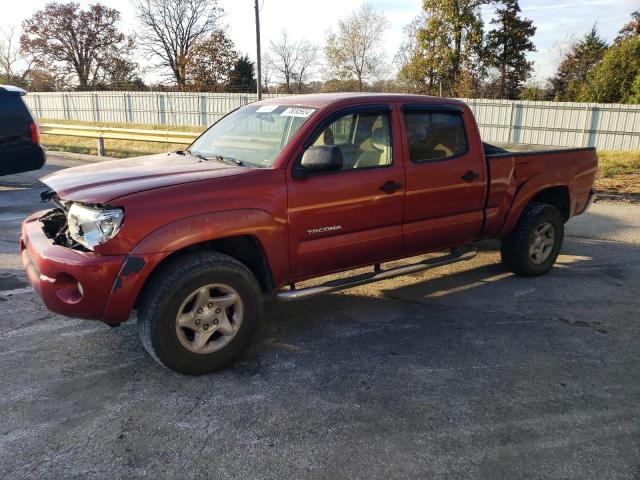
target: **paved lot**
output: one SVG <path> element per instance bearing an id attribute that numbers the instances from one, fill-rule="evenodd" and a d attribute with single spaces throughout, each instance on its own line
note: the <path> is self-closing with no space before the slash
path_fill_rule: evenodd
<path id="1" fill-rule="evenodd" d="M 38 208 L 37 173 L 0 178 L 0 478 L 8 478 L 343 478 L 486 478 L 639 479 L 640 469 L 640 205 L 596 203 L 589 214 L 569 222 L 566 243 L 558 266 L 548 276 L 526 280 L 504 273 L 493 244 L 487 243 L 475 261 L 441 270 L 383 282 L 295 304 L 270 307 L 255 346 L 232 368 L 219 374 L 197 378 L 184 377 L 161 368 L 146 355 L 138 341 L 133 321 L 115 330 L 98 323 L 64 318 L 47 312 L 25 282 L 18 256 L 19 223 L 26 214 Z M 48 171 L 75 163 L 52 159 Z"/>

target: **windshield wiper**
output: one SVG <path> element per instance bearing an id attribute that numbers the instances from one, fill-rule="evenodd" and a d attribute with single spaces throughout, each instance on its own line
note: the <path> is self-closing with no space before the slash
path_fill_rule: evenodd
<path id="1" fill-rule="evenodd" d="M 244 166 L 245 164 L 244 162 L 231 156 L 227 156 L 219 154 L 215 154 L 206 156 L 198 152 L 192 151 L 187 149 L 183 151 L 190 155 L 205 161 L 216 160 L 225 163 L 232 163 L 239 166 Z"/>
<path id="2" fill-rule="evenodd" d="M 215 154 L 215 155 L 208 156 L 207 159 L 215 159 L 222 162 L 228 163 L 232 163 L 239 166 L 243 166 L 244 162 L 240 160 L 233 157 Z"/>
<path id="3" fill-rule="evenodd" d="M 184 150 L 184 152 L 192 156 L 205 161 L 207 161 L 210 159 L 205 156 L 197 152 L 192 151 L 187 149 L 188 150 Z"/>

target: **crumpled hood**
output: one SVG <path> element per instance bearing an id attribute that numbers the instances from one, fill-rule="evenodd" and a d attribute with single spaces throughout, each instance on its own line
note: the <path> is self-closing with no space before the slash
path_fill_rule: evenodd
<path id="1" fill-rule="evenodd" d="M 170 153 L 96 163 L 61 170 L 39 179 L 57 193 L 61 199 L 87 203 L 106 203 L 116 198 L 133 193 L 174 185 L 241 174 L 253 171 L 249 168 L 230 165 L 213 160 L 206 161 L 187 155 Z"/>

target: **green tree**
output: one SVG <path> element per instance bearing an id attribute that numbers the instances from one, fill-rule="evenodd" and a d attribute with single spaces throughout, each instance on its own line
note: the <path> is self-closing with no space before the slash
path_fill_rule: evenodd
<path id="1" fill-rule="evenodd" d="M 631 95 L 629 96 L 628 103 L 636 104 L 640 104 L 640 74 L 638 74 L 635 79 L 631 87 Z"/>
<path id="2" fill-rule="evenodd" d="M 581 94 L 581 91 L 585 86 L 588 74 L 602 59 L 607 49 L 607 44 L 605 40 L 599 36 L 595 24 L 589 33 L 571 44 L 569 52 L 564 57 L 561 61 L 554 77 L 550 79 L 550 83 L 553 99 L 557 101 L 577 101 Z"/>
<path id="3" fill-rule="evenodd" d="M 485 74 L 483 61 L 483 23 L 479 8 L 490 0 L 423 0 L 423 12 L 417 20 L 418 25 L 408 26 L 407 35 L 416 37 L 414 44 L 411 39 L 403 48 L 409 47 L 412 51 L 400 69 L 400 80 L 408 81 L 428 93 L 435 93 L 441 90 L 443 94 L 451 96 L 469 96 Z"/>
<path id="4" fill-rule="evenodd" d="M 637 102 L 638 96 L 640 69 L 640 36 L 633 36 L 610 47 L 599 64 L 588 74 L 587 83 L 579 100 L 606 103 L 630 103 Z"/>
<path id="5" fill-rule="evenodd" d="M 522 100 L 535 101 L 539 101 L 544 99 L 544 92 L 539 86 L 535 85 L 530 85 L 524 87 L 521 92 L 519 98 Z"/>
<path id="6" fill-rule="evenodd" d="M 229 91 L 236 92 L 255 92 L 257 87 L 256 83 L 254 63 L 253 63 L 246 54 L 237 59 L 229 77 L 228 86 Z"/>
<path id="7" fill-rule="evenodd" d="M 447 50 L 439 48 L 437 35 L 426 39 L 423 31 L 428 22 L 427 13 L 423 12 L 404 28 L 405 38 L 395 57 L 399 67 L 397 82 L 407 91 L 426 94 L 440 94 L 443 79 L 447 76 L 448 67 L 446 62 Z"/>
<path id="8" fill-rule="evenodd" d="M 490 22 L 498 27 L 487 34 L 486 52 L 487 56 L 487 65 L 496 68 L 499 72 L 499 89 L 501 98 L 517 99 L 521 93 L 523 83 L 529 78 L 532 68 L 532 62 L 527 61 L 526 57 L 527 53 L 535 51 L 535 47 L 531 40 L 536 30 L 531 20 L 519 16 L 520 8 L 517 0 L 502 0 L 502 7 L 497 9 L 496 13 L 497 17 Z"/>

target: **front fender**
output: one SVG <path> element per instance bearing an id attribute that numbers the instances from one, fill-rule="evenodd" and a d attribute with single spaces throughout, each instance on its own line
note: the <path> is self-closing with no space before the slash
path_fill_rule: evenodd
<path id="1" fill-rule="evenodd" d="M 197 215 L 178 220 L 159 228 L 144 238 L 129 254 L 114 284 L 105 310 L 104 321 L 111 323 L 119 323 L 127 319 L 144 284 L 157 265 L 172 253 L 197 244 L 213 240 L 244 235 L 253 236 L 259 241 L 263 248 L 273 276 L 274 285 L 279 285 L 285 282 L 289 277 L 288 238 L 282 225 L 267 211 L 256 209 L 243 209 Z"/>
<path id="2" fill-rule="evenodd" d="M 570 201 L 570 211 L 573 212 L 575 199 L 574 190 L 575 188 L 574 181 L 569 181 L 559 172 L 549 172 L 547 171 L 531 178 L 521 185 L 514 198 L 510 209 L 504 224 L 498 236 L 501 238 L 509 234 L 516 225 L 524 209 L 531 200 L 540 192 L 546 189 L 554 187 L 567 187 L 569 191 Z"/>

